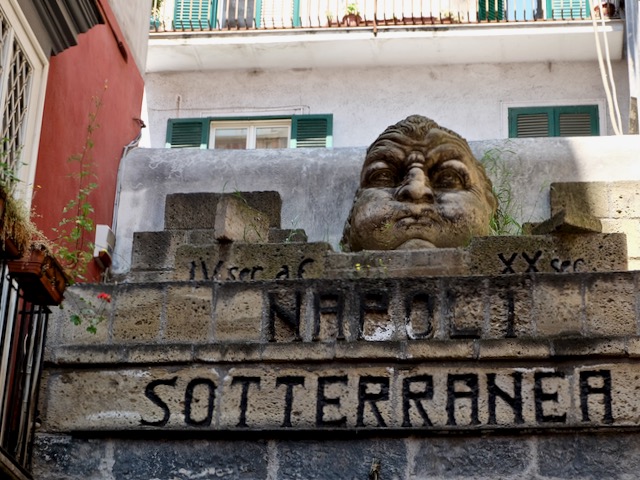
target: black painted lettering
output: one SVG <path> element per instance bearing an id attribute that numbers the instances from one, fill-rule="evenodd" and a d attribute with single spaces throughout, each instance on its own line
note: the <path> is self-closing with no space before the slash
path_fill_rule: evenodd
<path id="1" fill-rule="evenodd" d="M 507 296 L 507 323 L 506 327 L 505 338 L 516 338 L 515 329 L 515 296 L 513 291 L 508 291 Z"/>
<path id="2" fill-rule="evenodd" d="M 375 291 L 373 292 L 360 292 L 360 303 L 359 301 L 360 308 L 359 331 L 360 338 L 363 338 L 365 321 L 368 314 L 387 314 L 389 306 L 389 298 L 387 292 L 383 291 Z"/>
<path id="3" fill-rule="evenodd" d="M 286 385 L 284 417 L 282 427 L 289 428 L 287 427 L 292 427 L 291 420 L 291 416 L 293 404 L 293 390 L 295 386 L 304 386 L 305 378 L 301 376 L 285 376 L 276 378 L 276 387 L 282 385 Z"/>
<path id="4" fill-rule="evenodd" d="M 216 385 L 212 380 L 205 378 L 198 378 L 191 380 L 187 386 L 185 393 L 184 413 L 185 423 L 190 426 L 210 426 L 212 421 L 215 401 L 215 395 Z M 202 420 L 194 420 L 192 417 L 192 408 L 195 388 L 201 385 L 207 387 L 207 412 L 205 416 Z"/>
<path id="5" fill-rule="evenodd" d="M 614 419 L 612 413 L 611 370 L 596 370 L 594 371 L 581 371 L 579 376 L 580 390 L 580 398 L 582 417 L 583 422 L 590 422 L 589 408 L 589 404 L 588 400 L 590 395 L 602 395 L 604 411 L 603 416 L 603 423 L 608 424 L 614 423 Z M 589 381 L 591 379 L 597 379 L 598 377 L 602 383 L 601 387 L 592 386 Z"/>
<path id="6" fill-rule="evenodd" d="M 208 272 L 206 263 L 205 261 L 201 259 L 201 266 L 204 280 L 209 280 Z"/>
<path id="7" fill-rule="evenodd" d="M 168 423 L 170 416 L 170 411 L 168 406 L 158 395 L 155 391 L 155 388 L 161 385 L 167 385 L 165 386 L 175 387 L 177 379 L 177 375 L 167 380 L 160 379 L 152 381 L 145 387 L 145 396 L 161 409 L 163 412 L 163 419 L 156 421 L 148 421 L 141 419 L 140 425 L 161 427 L 166 425 Z"/>
<path id="8" fill-rule="evenodd" d="M 477 374 L 449 374 L 447 380 L 447 425 L 457 426 L 455 415 L 455 404 L 457 399 L 469 399 L 471 404 L 470 425 L 477 425 L 480 423 L 478 415 L 479 383 Z M 461 391 L 456 390 L 456 384 L 461 383 L 469 389 Z"/>
<path id="9" fill-rule="evenodd" d="M 513 273 L 517 273 L 513 270 L 513 266 L 512 268 L 513 263 L 517 257 L 517 253 L 513 253 L 509 259 L 508 260 L 504 257 L 502 253 L 498 253 L 499 258 L 505 266 L 501 273 L 502 274 Z"/>
<path id="10" fill-rule="evenodd" d="M 523 407 L 522 392 L 522 372 L 514 372 L 510 375 L 513 379 L 513 395 L 511 395 L 496 385 L 496 373 L 491 373 L 487 374 L 488 404 L 489 415 L 488 424 L 493 425 L 497 425 L 496 416 L 496 399 L 499 398 L 512 408 L 514 415 L 514 423 L 519 424 L 523 424 L 524 420 L 522 412 Z"/>
<path id="11" fill-rule="evenodd" d="M 322 314 L 331 314 L 335 315 L 336 326 L 337 330 L 337 339 L 343 340 L 345 338 L 343 329 L 344 307 L 344 295 L 340 292 L 314 292 L 314 324 L 313 341 L 318 340 L 320 333 Z"/>
<path id="12" fill-rule="evenodd" d="M 231 385 L 241 384 L 242 386 L 240 405 L 240 412 L 239 421 L 236 427 L 247 427 L 246 418 L 247 411 L 248 405 L 248 394 L 249 388 L 251 384 L 255 384 L 259 390 L 260 386 L 260 377 L 251 377 L 239 376 L 233 378 Z"/>
<path id="13" fill-rule="evenodd" d="M 263 267 L 259 266 L 255 266 L 252 268 L 251 275 L 251 279 L 256 279 L 256 273 L 264 270 Z"/>
<path id="14" fill-rule="evenodd" d="M 275 278 L 278 280 L 287 279 L 291 278 L 290 277 L 289 268 L 287 265 L 282 265 L 281 270 L 277 273 Z"/>
<path id="15" fill-rule="evenodd" d="M 423 400 L 431 400 L 433 396 L 433 379 L 431 375 L 416 375 L 418 376 L 407 377 L 403 379 L 402 395 L 403 399 L 403 427 L 412 427 L 410 415 L 411 402 L 413 401 L 416 409 L 422 419 L 422 426 L 433 426 L 422 403 Z M 411 388 L 416 384 L 424 385 L 422 389 L 416 391 Z"/>
<path id="16" fill-rule="evenodd" d="M 195 280 L 196 263 L 195 261 L 191 261 L 190 265 L 189 276 L 189 280 L 191 281 Z"/>
<path id="17" fill-rule="evenodd" d="M 534 254 L 533 258 L 531 258 L 525 253 L 527 252 L 522 252 L 522 257 L 524 258 L 528 265 L 528 267 L 525 273 L 534 272 L 538 272 L 537 265 L 536 267 L 537 262 L 541 256 L 542 255 L 542 251 L 538 251 Z"/>
<path id="18" fill-rule="evenodd" d="M 377 423 L 377 426 L 385 427 L 387 426 L 377 406 L 377 402 L 385 401 L 389 401 L 389 378 L 380 376 L 362 376 L 359 381 L 358 392 L 358 402 L 356 427 L 364 427 L 364 415 L 365 405 L 368 403 Z M 377 392 L 370 392 L 368 387 L 371 385 L 376 385 L 379 387 Z"/>
<path id="19" fill-rule="evenodd" d="M 411 338 L 417 339 L 422 338 L 427 338 L 431 336 L 433 332 L 433 322 L 435 306 L 435 300 L 434 296 L 424 292 L 417 292 L 419 293 L 409 294 L 405 299 L 405 321 L 409 331 L 411 332 Z M 421 327 L 416 328 L 416 325 L 421 325 Z"/>
<path id="20" fill-rule="evenodd" d="M 310 265 L 310 264 L 315 262 L 315 260 L 310 258 L 304 258 L 300 264 L 299 264 L 297 272 L 297 278 L 299 279 L 303 279 L 304 277 L 305 270 L 305 266 Z"/>
<path id="21" fill-rule="evenodd" d="M 240 271 L 239 276 L 239 280 L 243 281 L 248 279 L 249 278 L 250 278 L 251 273 L 251 269 L 247 268 L 244 268 Z"/>
<path id="22" fill-rule="evenodd" d="M 579 273 L 579 266 L 581 265 L 585 265 L 585 263 L 584 259 L 580 258 L 576 260 L 575 261 L 573 264 L 573 271 L 577 273 L 578 271 Z"/>
<path id="23" fill-rule="evenodd" d="M 297 291 L 295 293 L 294 306 L 293 310 L 288 310 L 278 303 L 278 297 L 276 293 L 268 293 L 269 307 L 269 326 L 268 324 L 269 341 L 275 341 L 276 328 L 275 326 L 277 318 L 281 319 L 284 324 L 294 333 L 294 340 L 298 341 L 301 340 L 299 329 L 300 325 L 301 305 L 301 292 Z"/>
<path id="24" fill-rule="evenodd" d="M 325 407 L 331 405 L 335 406 L 339 412 L 340 406 L 340 397 L 327 397 L 325 390 L 328 385 L 337 384 L 348 385 L 348 378 L 345 374 L 344 376 L 335 376 L 319 377 L 318 380 L 317 399 L 316 410 L 316 427 L 327 427 L 331 426 L 336 427 L 342 427 L 346 426 L 346 416 L 330 420 L 325 419 Z"/>
<path id="25" fill-rule="evenodd" d="M 237 266 L 236 268 L 235 266 L 234 267 L 230 267 L 227 271 L 229 281 L 230 280 L 237 280 L 235 273 L 236 272 L 239 270 Z"/>
<path id="26" fill-rule="evenodd" d="M 211 278 L 215 279 L 219 277 L 218 276 L 222 270 L 223 266 L 224 266 L 224 262 L 223 260 L 219 260 L 216 265 L 213 272 L 213 277 Z"/>
<path id="27" fill-rule="evenodd" d="M 566 413 L 559 415 L 545 415 L 543 405 L 544 402 L 558 402 L 558 392 L 545 392 L 543 386 L 543 380 L 549 378 L 557 378 L 564 379 L 565 377 L 563 372 L 551 371 L 553 372 L 535 372 L 534 377 L 534 391 L 535 409 L 536 421 L 539 423 L 566 423 Z"/>

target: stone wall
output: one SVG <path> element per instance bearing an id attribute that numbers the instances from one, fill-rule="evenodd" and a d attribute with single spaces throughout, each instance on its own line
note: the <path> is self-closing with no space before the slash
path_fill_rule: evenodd
<path id="1" fill-rule="evenodd" d="M 163 247 L 153 249 L 146 233 L 134 239 L 134 267 L 121 284 L 74 286 L 50 324 L 34 462 L 34 478 L 59 479 L 378 479 L 563 479 L 634 478 L 638 467 L 640 412 L 637 393 L 640 388 L 640 272 L 626 272 L 625 235 L 587 233 L 477 239 L 466 249 L 340 254 L 319 242 L 306 243 L 303 233 L 282 231 L 278 198 L 271 193 L 170 195 L 165 210 L 165 231 L 152 233 Z M 79 312 L 83 323 L 74 326 L 68 317 Z M 264 239 L 284 237 L 289 240 L 267 244 Z M 95 334 L 84 329 L 95 322 Z"/>

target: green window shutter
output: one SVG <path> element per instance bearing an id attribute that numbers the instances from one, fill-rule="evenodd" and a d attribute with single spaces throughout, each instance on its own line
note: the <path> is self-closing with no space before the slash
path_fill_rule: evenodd
<path id="1" fill-rule="evenodd" d="M 583 19 L 590 18 L 590 5 L 588 0 L 546 0 L 547 7 L 546 18 L 561 19 Z"/>
<path id="2" fill-rule="evenodd" d="M 513 108 L 509 110 L 509 138 L 516 138 L 543 137 L 553 136 L 552 123 L 553 120 L 551 108 Z"/>
<path id="3" fill-rule="evenodd" d="M 209 119 L 173 119 L 168 121 L 166 148 L 198 148 L 205 149 L 208 147 L 209 125 Z"/>
<path id="4" fill-rule="evenodd" d="M 214 27 L 213 19 L 215 18 L 217 0 L 175 0 L 174 11 L 174 28 L 183 30 L 210 29 Z"/>
<path id="5" fill-rule="evenodd" d="M 599 125 L 598 108 L 595 104 L 589 106 L 557 107 L 555 112 L 556 136 L 594 136 L 599 135 Z"/>
<path id="6" fill-rule="evenodd" d="M 573 136 L 594 136 L 599 135 L 598 105 L 538 107 L 526 108 L 509 108 L 509 138 L 542 137 Z"/>
<path id="7" fill-rule="evenodd" d="M 278 3 L 271 0 L 256 0 L 256 28 L 272 28 L 292 26 L 297 27 L 301 27 L 300 10 L 300 0 L 284 0 Z"/>
<path id="8" fill-rule="evenodd" d="M 310 115 L 292 116 L 291 148 L 327 147 L 331 149 L 333 142 L 332 131 L 333 127 L 331 114 L 323 115 Z"/>
<path id="9" fill-rule="evenodd" d="M 478 5 L 478 19 L 482 21 L 491 21 L 504 20 L 505 16 L 504 0 L 479 0 Z"/>

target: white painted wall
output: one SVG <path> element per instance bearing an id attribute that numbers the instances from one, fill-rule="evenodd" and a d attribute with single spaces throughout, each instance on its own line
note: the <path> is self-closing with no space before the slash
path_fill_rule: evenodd
<path id="1" fill-rule="evenodd" d="M 116 17 L 140 72 L 144 76 L 147 55 L 149 34 L 149 26 L 152 0 L 109 0 L 109 4 Z"/>
<path id="2" fill-rule="evenodd" d="M 413 113 L 425 115 L 458 132 L 469 140 L 506 138 L 506 107 L 511 106 L 586 104 L 599 104 L 604 123 L 601 127 L 601 134 L 612 134 L 602 82 L 597 62 L 578 62 L 548 63 L 469 64 L 345 69 L 312 69 L 147 73 L 146 88 L 151 147 L 164 148 L 167 119 L 208 116 L 233 116 L 308 113 L 332 113 L 334 117 L 334 147 L 368 146 L 385 127 Z M 625 61 L 613 62 L 613 75 L 622 112 L 622 124 L 628 126 L 628 73 Z"/>

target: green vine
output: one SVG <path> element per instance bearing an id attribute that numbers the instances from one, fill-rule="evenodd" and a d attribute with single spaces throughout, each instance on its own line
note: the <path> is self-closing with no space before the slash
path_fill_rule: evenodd
<path id="1" fill-rule="evenodd" d="M 80 153 L 74 154 L 67 159 L 68 163 L 77 164 L 77 169 L 67 176 L 77 182 L 78 187 L 76 195 L 70 199 L 63 209 L 62 216 L 58 226 L 54 230 L 57 235 L 54 249 L 64 267 L 69 273 L 74 282 L 86 280 L 85 276 L 90 262 L 93 258 L 93 242 L 86 241 L 87 235 L 95 230 L 94 208 L 89 198 L 91 194 L 98 186 L 93 155 L 94 141 L 94 134 L 100 127 L 98 120 L 98 115 L 103 105 L 103 97 L 107 87 L 106 81 L 104 87 L 100 95 L 92 97 L 93 109 L 89 114 L 85 142 Z"/>

